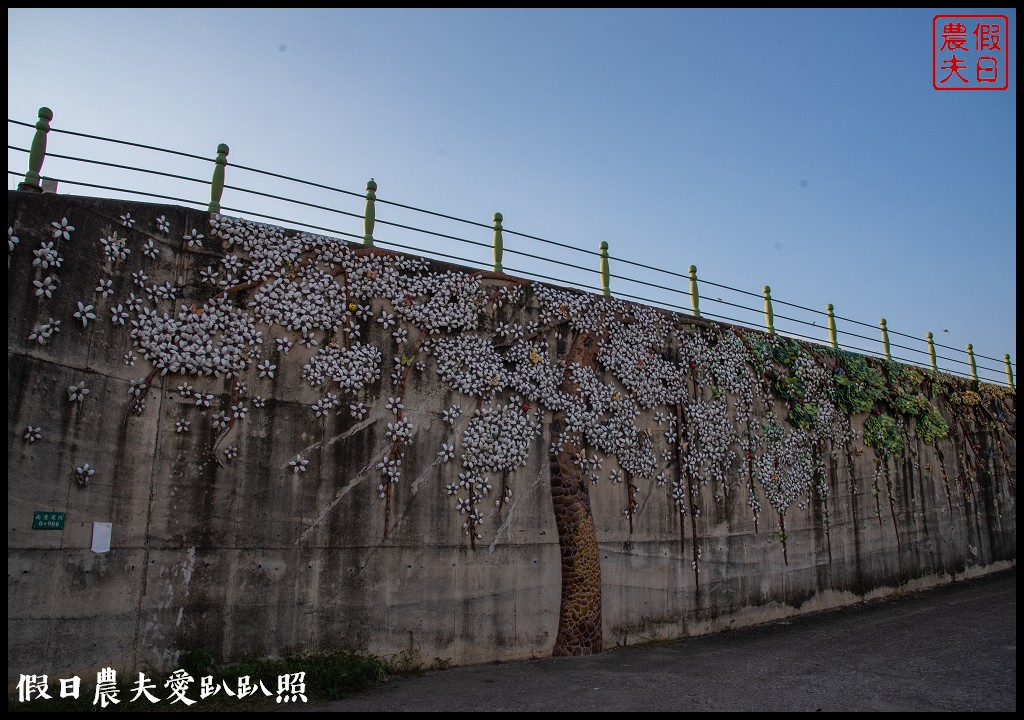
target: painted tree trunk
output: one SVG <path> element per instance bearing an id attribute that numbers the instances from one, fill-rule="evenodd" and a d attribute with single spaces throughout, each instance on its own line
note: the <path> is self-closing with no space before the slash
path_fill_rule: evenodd
<path id="1" fill-rule="evenodd" d="M 587 484 L 580 465 L 574 464 L 574 456 L 585 451 L 582 443 L 569 438 L 559 447 L 552 450 L 550 466 L 552 498 L 559 539 L 562 574 L 562 582 L 558 632 L 553 652 L 554 656 L 570 656 L 587 655 L 602 652 L 602 640 L 600 557 Z M 563 392 L 576 392 L 571 377 L 572 364 L 593 366 L 596 355 L 596 344 L 588 334 L 581 333 L 573 341 L 566 359 L 562 385 Z M 565 412 L 555 413 L 552 429 L 555 442 L 565 424 Z"/>

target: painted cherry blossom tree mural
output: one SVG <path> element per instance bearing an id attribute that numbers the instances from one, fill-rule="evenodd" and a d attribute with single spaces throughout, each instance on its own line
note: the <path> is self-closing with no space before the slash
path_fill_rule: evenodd
<path id="1" fill-rule="evenodd" d="M 122 362 L 141 371 L 123 407 L 124 423 L 145 412 L 147 397 L 162 376 L 174 376 L 178 395 L 203 413 L 174 420 L 174 432 L 185 436 L 208 422 L 216 433 L 211 451 L 221 463 L 235 462 L 247 418 L 267 410 L 267 399 L 249 390 L 242 375 L 255 373 L 260 382 L 299 376 L 319 397 L 309 408 L 310 416 L 323 421 L 342 413 L 363 421 L 373 403 L 383 404 L 388 417 L 373 430 L 385 441 L 376 468 L 380 532 L 385 537 L 393 530 L 395 489 L 406 480 L 404 460 L 415 443 L 436 442 L 437 434 L 420 433 L 424 413 L 406 402 L 412 377 L 430 378 L 465 400 L 440 412 L 446 435 L 432 448 L 452 517 L 471 549 L 494 531 L 494 521 L 516 494 L 515 480 L 539 442 L 550 459 L 550 488 L 562 566 L 562 587 L 555 655 L 582 655 L 602 650 L 601 561 L 590 493 L 603 491 L 620 498 L 624 528 L 643 522 L 637 497 L 642 485 L 655 488 L 678 516 L 680 544 L 697 585 L 703 558 L 697 527 L 708 505 L 741 496 L 754 522 L 777 534 L 785 557 L 788 513 L 818 505 L 828 533 L 830 495 L 836 467 L 851 469 L 858 444 L 876 452 L 875 513 L 881 521 L 884 494 L 895 525 L 897 500 L 889 469 L 913 437 L 936 447 L 952 432 L 969 439 L 968 427 L 951 427 L 934 403 L 1006 420 L 992 391 L 984 396 L 953 379 L 627 302 L 539 284 L 498 273 L 455 268 L 327 237 L 212 214 L 204 227 L 174 227 L 165 215 L 145 220 L 137 210 L 103 237 L 81 237 L 66 216 L 51 223 L 48 239 L 29 249 L 9 227 L 9 255 L 31 251 L 35 273 L 32 290 L 41 303 L 53 298 L 67 243 L 92 243 L 103 270 L 94 292 L 35 324 L 27 339 L 44 347 L 56 333 L 88 330 L 103 321 L 122 328 L 132 343 Z M 200 269 L 182 286 L 149 278 L 167 248 Z M 970 497 L 982 452 L 963 440 L 971 455 L 954 470 L 956 492 Z M 317 470 L 297 447 L 286 471 L 299 475 Z M 84 380 L 68 388 L 68 402 L 81 406 L 89 391 Z M 86 484 L 97 471 L 89 463 L 75 469 L 76 482 Z M 40 440 L 41 427 L 29 426 L 22 431 L 26 444 Z M 944 463 L 941 470 L 950 504 L 954 492 Z M 209 381 L 223 383 L 221 392 L 212 392 Z M 852 419 L 867 412 L 867 424 Z"/>

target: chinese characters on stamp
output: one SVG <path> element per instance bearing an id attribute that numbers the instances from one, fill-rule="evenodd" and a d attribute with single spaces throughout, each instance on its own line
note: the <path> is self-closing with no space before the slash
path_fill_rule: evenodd
<path id="1" fill-rule="evenodd" d="M 1009 32 L 1008 17 L 1004 15 L 936 15 L 933 19 L 933 87 L 938 90 L 1004 90 L 1008 88 Z"/>

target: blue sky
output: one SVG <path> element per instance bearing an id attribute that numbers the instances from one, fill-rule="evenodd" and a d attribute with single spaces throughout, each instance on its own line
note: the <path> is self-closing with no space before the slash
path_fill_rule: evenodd
<path id="1" fill-rule="evenodd" d="M 116 10 L 8 9 L 8 118 L 32 123 L 41 104 L 54 110 L 54 127 L 145 143 L 212 157 L 219 142 L 229 143 L 233 162 L 361 192 L 372 175 L 381 198 L 488 224 L 494 211 L 503 212 L 506 228 L 590 250 L 607 240 L 611 255 L 684 274 L 695 263 L 701 278 L 755 293 L 770 284 L 775 298 L 820 310 L 831 301 L 840 315 L 875 327 L 839 322 L 840 341 L 878 352 L 881 343 L 842 335 L 845 329 L 877 339 L 877 320 L 921 340 L 891 339 L 921 351 L 929 329 L 940 343 L 1016 361 L 1016 11 L 968 10 L 1009 16 L 1010 83 L 1008 91 L 944 92 L 932 89 L 932 17 L 957 10 Z M 51 133 L 50 151 L 209 178 L 210 165 Z M 205 200 L 204 187 L 48 158 L 42 174 Z M 594 273 L 507 254 L 504 265 L 594 285 L 598 260 L 506 234 L 505 246 L 595 269 Z M 361 234 L 359 220 L 226 190 L 223 205 Z M 360 213 L 361 201 L 228 168 L 228 183 Z M 487 262 L 488 250 L 378 224 L 376 238 Z M 760 299 L 705 285 L 700 308 L 758 326 Z M 379 205 L 376 217 L 488 243 L 489 231 Z M 778 326 L 825 340 L 824 318 L 776 304 L 775 313 L 818 323 L 814 328 L 779 319 Z M 685 280 L 612 261 L 612 273 L 686 289 Z M 688 306 L 688 297 L 612 279 L 612 290 Z M 9 144 L 27 148 L 32 131 L 8 124 Z M 1002 361 L 981 360 L 982 376 L 1003 382 Z M 25 171 L 26 155 L 9 150 L 8 170 Z M 926 363 L 926 355 L 894 348 L 894 355 Z M 716 304 L 715 297 L 756 308 L 747 312 Z M 63 184 L 61 192 L 109 194 Z"/>

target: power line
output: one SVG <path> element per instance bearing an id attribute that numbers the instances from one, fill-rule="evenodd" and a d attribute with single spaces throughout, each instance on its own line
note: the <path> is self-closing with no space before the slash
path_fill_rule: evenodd
<path id="1" fill-rule="evenodd" d="M 104 161 L 95 160 L 50 152 L 47 152 L 46 158 L 55 158 L 122 169 L 188 181 L 203 184 L 209 184 L 208 180 L 199 179 L 167 172 L 153 170 Z M 26 153 L 31 151 L 17 147 L 8 145 L 8 150 L 15 150 Z"/>
<path id="2" fill-rule="evenodd" d="M 64 134 L 118 144 L 140 148 L 199 160 L 214 163 L 215 159 L 175 150 L 167 149 L 156 146 L 149 145 L 95 135 L 50 127 L 50 132 Z"/>
<path id="3" fill-rule="evenodd" d="M 185 203 L 200 205 L 206 205 L 206 203 L 193 200 L 166 195 L 122 188 L 98 184 L 89 183 L 62 178 L 55 178 L 49 177 L 55 182 L 78 186 L 87 187 L 125 193 L 145 196 Z M 8 171 L 8 174 L 18 177 L 23 176 L 23 173 Z"/>

